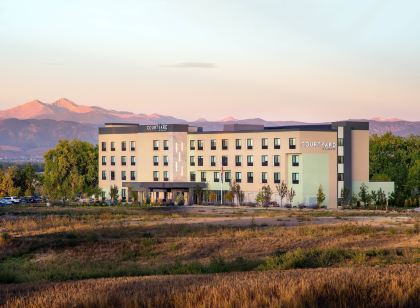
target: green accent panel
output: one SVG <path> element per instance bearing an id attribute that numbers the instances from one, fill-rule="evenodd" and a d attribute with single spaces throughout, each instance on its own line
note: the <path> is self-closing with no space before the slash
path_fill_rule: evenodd
<path id="1" fill-rule="evenodd" d="M 302 155 L 298 155 L 299 157 L 299 166 L 292 166 L 292 154 L 288 154 L 287 157 L 287 162 L 288 168 L 287 166 L 288 174 L 287 178 L 288 180 L 287 184 L 290 190 L 291 187 L 295 190 L 296 194 L 293 201 L 293 205 L 297 205 L 302 202 L 302 197 L 303 193 L 302 189 L 303 169 Z M 292 173 L 299 173 L 299 184 L 292 184 Z"/>
<path id="2" fill-rule="evenodd" d="M 329 167 L 329 158 L 328 154 L 305 153 L 300 155 L 300 165 L 301 169 L 300 180 L 300 184 L 297 186 L 300 186 L 300 194 L 297 193 L 296 202 L 303 203 L 306 205 L 311 205 L 316 204 L 316 197 L 319 186 L 322 185 L 323 190 L 325 194 L 326 198 L 323 205 L 328 205 L 329 195 L 329 176 L 330 172 Z"/>

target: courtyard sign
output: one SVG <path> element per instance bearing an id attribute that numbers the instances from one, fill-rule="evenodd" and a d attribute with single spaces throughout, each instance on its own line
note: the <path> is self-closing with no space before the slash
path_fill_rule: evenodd
<path id="1" fill-rule="evenodd" d="M 162 132 L 166 132 L 168 129 L 168 125 L 166 124 L 158 124 L 154 125 L 147 125 L 146 127 L 146 131 L 151 131 Z"/>
<path id="2" fill-rule="evenodd" d="M 302 147 L 305 148 L 320 148 L 324 150 L 335 150 L 336 148 L 336 142 L 332 142 L 314 141 L 302 141 Z"/>

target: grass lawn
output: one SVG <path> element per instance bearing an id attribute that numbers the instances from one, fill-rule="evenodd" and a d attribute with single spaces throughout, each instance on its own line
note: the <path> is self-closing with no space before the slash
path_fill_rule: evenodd
<path id="1" fill-rule="evenodd" d="M 149 208 L 109 207 L 53 207 L 18 206 L 0 208 L 0 305 L 18 306 L 71 305 L 78 302 L 82 306 L 160 306 L 166 302 L 170 306 L 213 306 L 218 298 L 221 306 L 236 306 L 241 302 L 244 306 L 267 305 L 286 306 L 331 305 L 337 297 L 343 296 L 342 306 L 346 306 L 345 297 L 357 295 L 361 304 L 385 306 L 409 306 L 420 297 L 420 215 L 412 213 L 385 213 L 380 211 L 278 210 L 268 209 L 201 207 Z M 379 286 L 385 282 L 393 291 L 382 294 L 387 289 Z M 106 296 L 100 295 L 111 286 L 114 291 Z M 127 299 L 127 292 L 133 295 Z"/>

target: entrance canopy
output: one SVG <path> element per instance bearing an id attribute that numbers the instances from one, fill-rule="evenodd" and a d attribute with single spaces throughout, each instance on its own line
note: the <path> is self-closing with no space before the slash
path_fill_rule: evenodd
<path id="1" fill-rule="evenodd" d="M 132 191 L 143 191 L 147 190 L 151 191 L 155 190 L 164 191 L 170 191 L 174 189 L 179 190 L 185 190 L 194 189 L 195 187 L 206 188 L 208 183 L 196 182 L 123 182 L 121 186 L 128 188 Z"/>

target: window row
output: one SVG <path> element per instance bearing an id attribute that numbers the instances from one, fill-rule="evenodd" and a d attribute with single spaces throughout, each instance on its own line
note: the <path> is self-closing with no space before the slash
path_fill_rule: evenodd
<path id="1" fill-rule="evenodd" d="M 159 150 L 160 146 L 160 140 L 153 140 L 153 150 Z M 126 151 L 127 149 L 127 142 L 123 140 L 120 144 L 120 150 L 122 151 Z M 169 142 L 168 140 L 164 140 L 162 141 L 163 145 L 163 150 L 169 150 Z M 135 151 L 136 149 L 136 143 L 135 141 L 131 141 L 130 140 L 129 145 L 131 151 Z M 101 150 L 103 151 L 107 151 L 107 142 L 101 142 Z M 110 150 L 115 152 L 116 148 L 116 143 L 114 142 L 110 142 Z"/>
<path id="2" fill-rule="evenodd" d="M 122 141 L 120 144 L 120 150 L 123 151 L 127 151 L 127 141 Z M 135 151 L 136 147 L 136 142 L 134 141 L 129 141 L 129 147 L 131 151 Z M 107 142 L 101 142 L 101 150 L 103 151 L 107 151 Z M 116 149 L 116 142 L 110 142 L 110 149 L 111 151 L 115 151 Z"/>
<path id="3" fill-rule="evenodd" d="M 204 150 L 204 140 L 190 140 L 190 150 Z M 261 149 L 269 149 L 269 138 L 261 138 Z M 221 139 L 221 150 L 229 150 L 229 139 Z M 246 149 L 250 150 L 254 149 L 254 139 L 248 138 L 246 141 Z M 273 149 L 281 149 L 281 142 L 280 138 L 273 138 Z M 289 138 L 289 149 L 296 149 L 296 138 Z M 210 139 L 210 150 L 217 150 L 217 139 Z M 242 139 L 235 139 L 235 150 L 242 150 Z"/>
<path id="4" fill-rule="evenodd" d="M 132 181 L 136 181 L 136 171 L 130 171 L 129 173 L 130 177 L 128 179 L 126 171 L 121 171 L 121 181 L 131 180 Z M 102 171 L 102 180 L 108 180 L 108 179 L 112 181 L 116 180 L 116 172 L 114 171 L 109 171 L 109 178 L 107 178 L 108 172 L 106 171 Z M 158 171 L 153 171 L 153 180 L 155 181 L 159 181 L 160 177 L 159 176 L 160 172 Z M 169 181 L 169 172 L 167 171 L 163 171 L 163 181 Z"/>
<path id="5" fill-rule="evenodd" d="M 189 162 L 190 166 L 195 166 L 197 161 L 197 166 L 204 166 L 204 160 L 203 156 L 190 156 Z M 246 166 L 254 166 L 254 155 L 246 155 Z M 269 166 L 269 159 L 268 155 L 261 155 L 261 166 Z M 280 155 L 272 155 L 272 162 L 273 166 L 280 166 Z M 242 155 L 235 155 L 235 161 L 234 166 L 242 166 L 243 162 Z M 292 155 L 292 166 L 299 166 L 299 155 Z M 228 166 L 229 164 L 228 160 L 228 156 L 221 156 L 221 166 Z M 217 166 L 217 160 L 216 156 L 210 156 L 210 166 Z"/>
<path id="6" fill-rule="evenodd" d="M 213 182 L 220 182 L 222 179 L 223 173 L 215 171 L 217 172 L 213 172 Z M 254 172 L 246 172 L 246 183 L 254 183 Z M 224 177 L 223 182 L 231 182 L 232 178 L 232 172 L 224 172 Z M 280 176 L 280 172 L 273 172 L 273 183 L 280 183 L 281 179 Z M 242 172 L 234 172 L 235 180 L 238 184 L 242 182 Z M 201 182 L 207 182 L 207 173 L 211 173 L 209 172 L 203 171 L 199 173 Z M 268 183 L 268 172 L 261 172 L 261 183 Z M 292 184 L 299 184 L 299 173 L 292 173 Z M 190 172 L 190 181 L 195 183 L 198 179 L 197 178 L 196 172 Z"/>
<path id="7" fill-rule="evenodd" d="M 121 166 L 126 166 L 127 164 L 127 156 L 121 156 L 120 158 L 120 162 Z M 168 166 L 169 164 L 169 160 L 168 156 L 162 156 L 162 162 L 163 166 Z M 160 162 L 159 156 L 153 156 L 153 165 L 155 166 L 159 166 L 159 162 Z M 135 167 L 136 163 L 136 156 L 130 156 L 130 165 Z M 110 156 L 110 163 L 111 167 L 116 165 L 116 157 L 114 156 Z M 101 162 L 102 166 L 106 166 L 107 164 L 107 159 L 106 155 L 101 157 Z"/>

